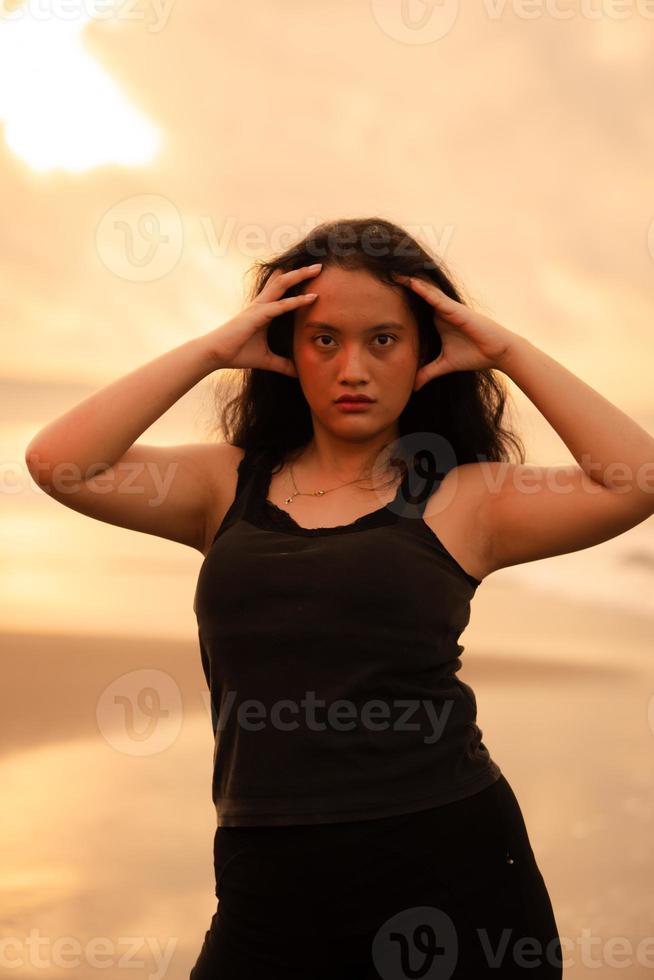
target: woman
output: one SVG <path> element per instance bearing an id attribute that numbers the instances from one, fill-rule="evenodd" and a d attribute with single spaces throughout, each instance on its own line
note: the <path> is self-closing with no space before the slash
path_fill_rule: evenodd
<path id="1" fill-rule="evenodd" d="M 195 596 L 202 663 L 211 693 L 214 746 L 213 800 L 217 815 L 214 849 L 217 906 L 190 980 L 447 977 L 562 977 L 561 946 L 552 906 L 514 793 L 481 739 L 473 690 L 456 678 L 471 601 L 483 578 L 498 568 L 589 547 L 637 525 L 653 512 L 652 499 L 636 472 L 653 458 L 654 441 L 628 417 L 525 338 L 471 309 L 437 261 L 399 227 L 385 220 L 358 220 L 322 224 L 298 245 L 259 268 L 250 303 L 239 315 L 99 391 L 37 435 L 25 454 L 32 473 L 56 499 L 93 517 L 188 544 L 204 554 Z M 134 440 L 202 376 L 223 369 L 244 369 L 242 390 L 222 408 L 222 443 L 160 448 Z M 564 439 L 580 466 L 525 467 L 522 442 L 501 425 L 506 397 L 501 372 L 517 383 Z M 57 463 L 66 460 L 66 491 L 56 480 Z M 70 494 L 70 461 L 81 477 Z M 121 472 L 129 474 L 129 491 L 121 493 Z M 509 446 L 517 450 L 520 462 L 509 463 Z"/>

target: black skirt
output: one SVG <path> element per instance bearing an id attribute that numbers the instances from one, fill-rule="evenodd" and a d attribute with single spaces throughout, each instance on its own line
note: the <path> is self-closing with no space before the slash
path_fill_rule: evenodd
<path id="1" fill-rule="evenodd" d="M 560 939 L 549 895 L 531 846 L 521 809 L 508 781 L 502 776 L 489 787 L 461 800 L 412 813 L 348 822 L 282 826 L 218 827 L 214 839 L 217 908 L 189 980 L 405 980 L 410 977 L 434 980 L 526 979 L 559 980 L 562 976 Z"/>

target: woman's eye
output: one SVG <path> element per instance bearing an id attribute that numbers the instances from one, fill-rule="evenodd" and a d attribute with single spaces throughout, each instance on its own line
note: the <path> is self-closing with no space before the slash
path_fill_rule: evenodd
<path id="1" fill-rule="evenodd" d="M 393 335 L 387 334 L 378 334 L 375 339 L 384 338 L 392 340 L 396 339 Z M 313 340 L 321 340 L 326 339 L 331 341 L 333 338 L 329 335 L 317 335 Z M 378 346 L 386 347 L 393 346 L 386 342 Z M 332 345 L 324 345 L 320 344 L 319 346 L 328 347 Z"/>

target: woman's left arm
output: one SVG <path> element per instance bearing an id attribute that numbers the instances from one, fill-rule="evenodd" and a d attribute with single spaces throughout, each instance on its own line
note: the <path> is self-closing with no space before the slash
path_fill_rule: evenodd
<path id="1" fill-rule="evenodd" d="M 527 396 L 557 432 L 579 464 L 570 466 L 544 466 L 488 462 L 472 465 L 485 489 L 478 495 L 477 526 L 486 549 L 485 562 L 489 570 L 591 547 L 625 532 L 654 514 L 654 439 L 631 418 L 553 358 L 526 339 L 447 296 L 433 284 L 420 279 L 399 278 L 433 305 L 443 348 L 438 358 L 417 371 L 416 387 L 453 370 L 472 370 L 489 367 L 503 371 Z"/>
<path id="2" fill-rule="evenodd" d="M 654 439 L 634 420 L 549 355 L 525 339 L 516 336 L 496 365 L 523 391 L 556 431 L 580 465 L 543 467 L 520 464 L 508 465 L 497 490 L 489 485 L 490 493 L 483 495 L 478 517 L 489 549 L 489 568 L 493 569 L 590 547 L 627 531 L 654 514 Z M 502 469 L 502 463 L 491 465 L 490 470 Z"/>
<path id="3" fill-rule="evenodd" d="M 522 337 L 516 337 L 499 361 L 498 366 L 527 396 L 556 431 L 586 474 L 608 490 L 616 490 L 645 517 L 654 513 L 654 439 L 630 417 L 549 355 Z"/>

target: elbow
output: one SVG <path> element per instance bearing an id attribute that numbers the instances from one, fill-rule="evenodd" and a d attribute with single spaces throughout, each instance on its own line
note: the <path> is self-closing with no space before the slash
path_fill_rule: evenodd
<path id="1" fill-rule="evenodd" d="M 42 447 L 33 439 L 25 449 L 25 464 L 30 474 L 36 483 L 40 486 L 47 486 L 47 475 L 50 469 L 47 457 Z"/>

